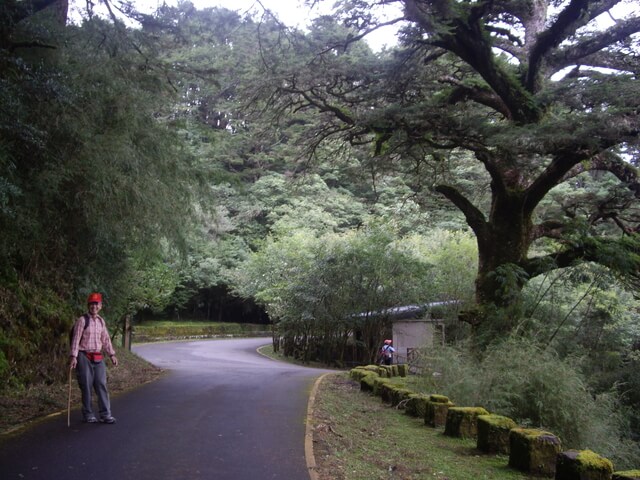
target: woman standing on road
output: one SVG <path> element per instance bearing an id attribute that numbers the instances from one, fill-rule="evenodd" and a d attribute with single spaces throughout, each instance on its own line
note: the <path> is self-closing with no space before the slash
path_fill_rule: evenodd
<path id="1" fill-rule="evenodd" d="M 74 324 L 70 350 L 70 369 L 77 369 L 76 375 L 82 395 L 82 407 L 83 421 L 87 423 L 97 423 L 114 424 L 116 420 L 111 414 L 110 401 L 107 386 L 106 367 L 103 356 L 103 349 L 108 354 L 113 365 L 117 366 L 118 362 L 104 319 L 98 315 L 102 307 L 102 297 L 100 293 L 91 293 L 88 298 L 88 313 L 78 318 Z M 94 389 L 98 398 L 99 417 L 98 419 L 93 411 L 92 402 L 92 389 Z"/>

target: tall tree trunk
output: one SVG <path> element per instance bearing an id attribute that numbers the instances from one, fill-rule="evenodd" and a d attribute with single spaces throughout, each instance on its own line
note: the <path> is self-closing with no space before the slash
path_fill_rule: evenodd
<path id="1" fill-rule="evenodd" d="M 527 257 L 531 241 L 531 234 L 532 226 L 531 215 L 524 212 L 522 198 L 512 195 L 495 198 L 490 218 L 485 227 L 477 237 L 479 259 L 476 283 L 476 300 L 479 306 L 494 305 L 501 308 L 511 305 L 526 282 L 522 275 L 517 274 L 516 269 Z"/>

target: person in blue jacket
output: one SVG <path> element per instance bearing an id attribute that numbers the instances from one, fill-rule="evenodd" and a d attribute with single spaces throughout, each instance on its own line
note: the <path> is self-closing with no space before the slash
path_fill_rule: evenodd
<path id="1" fill-rule="evenodd" d="M 395 349 L 392 345 L 392 340 L 386 339 L 383 346 L 381 349 L 382 364 L 383 363 L 386 365 L 391 365 L 393 360 L 393 354 L 395 353 Z"/>

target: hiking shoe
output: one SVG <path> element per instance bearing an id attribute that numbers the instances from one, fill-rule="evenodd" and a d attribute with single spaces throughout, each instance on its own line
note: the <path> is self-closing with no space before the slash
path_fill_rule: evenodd
<path id="1" fill-rule="evenodd" d="M 85 423 L 96 423 L 98 422 L 97 418 L 93 417 L 86 417 L 88 418 L 84 418 L 83 421 Z"/>
<path id="2" fill-rule="evenodd" d="M 114 417 L 110 416 L 109 417 L 105 417 L 100 419 L 100 423 L 108 424 L 112 424 L 116 423 L 116 419 Z"/>

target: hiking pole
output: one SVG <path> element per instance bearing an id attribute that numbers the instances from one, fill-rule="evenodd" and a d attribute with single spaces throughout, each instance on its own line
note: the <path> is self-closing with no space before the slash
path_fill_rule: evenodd
<path id="1" fill-rule="evenodd" d="M 71 391 L 72 373 L 72 369 L 70 366 L 69 371 L 68 392 L 68 405 L 67 414 L 68 412 L 67 418 L 67 422 L 69 428 L 70 426 L 70 420 L 71 400 Z"/>

